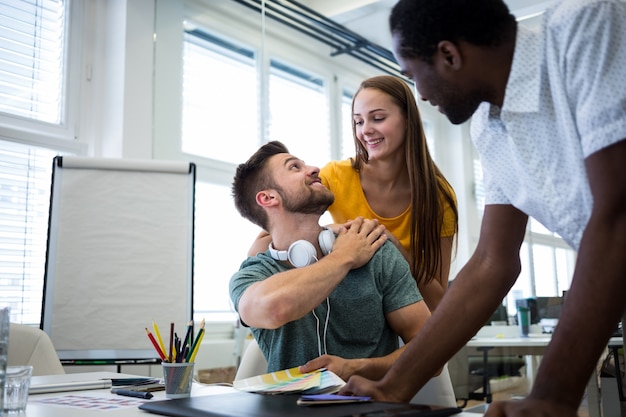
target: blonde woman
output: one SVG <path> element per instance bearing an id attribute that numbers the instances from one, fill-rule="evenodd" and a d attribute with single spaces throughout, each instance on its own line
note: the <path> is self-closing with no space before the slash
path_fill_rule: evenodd
<path id="1" fill-rule="evenodd" d="M 352 106 L 353 128 L 357 156 L 346 160 L 330 162 L 319 172 L 323 182 L 336 196 L 335 203 L 328 208 L 335 223 L 342 223 L 360 216 L 377 220 L 386 227 L 390 238 L 399 248 L 409 263 L 419 289 L 431 311 L 437 307 L 448 285 L 448 281 L 454 236 L 458 229 L 458 215 L 454 191 L 437 167 L 430 156 L 420 116 L 413 92 L 403 80 L 392 76 L 377 76 L 363 81 L 353 98 Z"/>

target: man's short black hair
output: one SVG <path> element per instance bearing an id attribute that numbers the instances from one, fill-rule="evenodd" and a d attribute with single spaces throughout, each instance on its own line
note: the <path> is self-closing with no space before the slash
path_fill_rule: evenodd
<path id="1" fill-rule="evenodd" d="M 266 213 L 256 202 L 256 194 L 263 189 L 275 188 L 273 177 L 266 170 L 268 160 L 274 155 L 282 153 L 288 153 L 287 147 L 279 141 L 271 141 L 260 147 L 246 162 L 239 165 L 235 174 L 232 186 L 232 195 L 237 209 L 243 217 L 244 217 L 268 231 L 268 221 Z"/>
<path id="2" fill-rule="evenodd" d="M 453 42 L 464 41 L 481 46 L 497 46 L 503 42 L 511 40 L 515 35 L 517 23 L 504 1 L 500 0 L 401 0 L 393 7 L 389 20 L 391 33 L 395 36 L 399 36 L 401 43 L 397 49 L 402 56 L 410 58 L 418 58 L 430 62 L 440 41 L 447 40 Z"/>

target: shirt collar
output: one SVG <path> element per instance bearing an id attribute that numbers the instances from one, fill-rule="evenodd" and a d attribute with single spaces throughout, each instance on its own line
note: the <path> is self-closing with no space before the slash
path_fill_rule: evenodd
<path id="1" fill-rule="evenodd" d="M 502 109 L 503 112 L 536 112 L 539 108 L 541 65 L 541 49 L 540 34 L 520 26 L 517 32 L 515 50 L 511 70 L 505 91 L 505 96 Z"/>

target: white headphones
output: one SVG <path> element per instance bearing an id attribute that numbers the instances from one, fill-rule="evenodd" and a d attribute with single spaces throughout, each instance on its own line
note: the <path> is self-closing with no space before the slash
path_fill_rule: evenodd
<path id="1" fill-rule="evenodd" d="M 273 248 L 272 242 L 269 245 L 269 251 L 272 258 L 276 260 L 283 261 L 288 260 L 294 267 L 305 267 L 317 261 L 317 250 L 311 242 L 304 240 L 299 240 L 292 243 L 288 249 L 280 251 Z M 322 253 L 325 255 L 329 254 L 332 250 L 335 239 L 335 235 L 331 229 L 325 228 L 319 233 L 318 240 Z"/>

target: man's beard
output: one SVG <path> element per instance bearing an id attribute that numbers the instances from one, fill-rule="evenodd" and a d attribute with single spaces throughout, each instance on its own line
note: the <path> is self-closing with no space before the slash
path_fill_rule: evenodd
<path id="1" fill-rule="evenodd" d="M 440 86 L 440 91 L 439 95 L 446 98 L 439 104 L 448 120 L 453 124 L 457 125 L 465 122 L 471 118 L 483 100 L 482 97 L 488 96 L 488 93 L 481 91 L 459 92 L 456 86 L 443 82 Z"/>
<path id="2" fill-rule="evenodd" d="M 318 190 L 310 190 L 309 193 L 291 197 L 292 198 L 286 196 L 282 189 L 278 189 L 278 191 L 282 196 L 284 207 L 288 212 L 304 214 L 317 214 L 322 215 L 334 201 L 334 194 L 326 189 L 322 190 L 321 188 Z"/>

